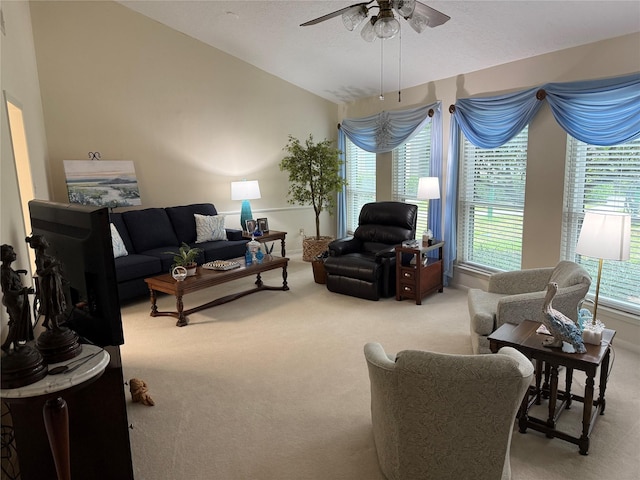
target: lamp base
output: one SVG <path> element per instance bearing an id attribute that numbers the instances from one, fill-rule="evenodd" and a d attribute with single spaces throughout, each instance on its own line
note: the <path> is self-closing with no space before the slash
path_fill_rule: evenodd
<path id="1" fill-rule="evenodd" d="M 246 220 L 253 219 L 251 208 L 249 200 L 243 200 L 241 207 L 241 213 L 240 218 L 241 228 L 243 231 L 247 231 Z M 250 233 L 252 232 L 247 232 Z"/>
<path id="2" fill-rule="evenodd" d="M 597 345 L 601 345 L 603 331 L 605 328 L 604 324 L 598 320 L 594 322 L 586 324 L 582 333 L 583 342 L 587 344 Z"/>

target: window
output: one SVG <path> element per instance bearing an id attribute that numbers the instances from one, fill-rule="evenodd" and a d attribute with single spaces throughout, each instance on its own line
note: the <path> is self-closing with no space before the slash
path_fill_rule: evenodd
<path id="1" fill-rule="evenodd" d="M 409 141 L 393 150 L 393 156 L 392 193 L 394 201 L 416 204 L 418 208 L 417 228 L 416 230 L 418 238 L 427 228 L 429 200 L 416 200 L 417 193 L 418 179 L 422 177 L 430 176 L 431 144 L 431 122 L 429 122 L 422 131 Z"/>
<path id="2" fill-rule="evenodd" d="M 351 233 L 358 227 L 358 219 L 360 211 L 363 205 L 367 203 L 376 201 L 376 154 L 364 150 L 358 147 L 347 138 L 345 147 L 346 171 L 347 180 L 348 184 L 346 188 L 347 232 Z"/>
<path id="3" fill-rule="evenodd" d="M 462 139 L 459 196 L 459 231 L 458 262 L 488 270 L 516 270 L 521 268 L 522 237 L 528 138 L 528 127 L 525 127 L 517 136 L 507 143 L 495 149 L 483 149 L 475 146 L 466 139 Z"/>
<path id="4" fill-rule="evenodd" d="M 590 293 L 595 294 L 597 274 L 599 259 L 576 255 L 575 248 L 584 216 L 584 210 L 609 211 L 631 214 L 631 230 L 630 261 L 604 260 L 602 270 L 599 297 L 599 303 L 634 313 L 640 313 L 640 139 L 627 144 L 605 147 L 590 145 L 568 136 L 566 165 L 562 239 L 563 257 L 577 262 L 584 266 L 594 279 Z"/>

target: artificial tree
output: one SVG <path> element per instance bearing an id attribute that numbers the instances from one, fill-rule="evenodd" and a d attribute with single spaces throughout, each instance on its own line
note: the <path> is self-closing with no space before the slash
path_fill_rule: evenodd
<path id="1" fill-rule="evenodd" d="M 325 210 L 331 215 L 335 209 L 337 192 L 347 183 L 340 175 L 340 168 L 343 163 L 340 158 L 340 151 L 332 146 L 332 142 L 326 139 L 315 144 L 311 133 L 303 145 L 297 138 L 290 135 L 287 145 L 283 149 L 288 155 L 280 161 L 280 170 L 289 172 L 288 204 L 310 205 L 314 208 L 316 232 L 315 240 L 320 243 L 323 238 L 320 234 L 320 214 Z"/>

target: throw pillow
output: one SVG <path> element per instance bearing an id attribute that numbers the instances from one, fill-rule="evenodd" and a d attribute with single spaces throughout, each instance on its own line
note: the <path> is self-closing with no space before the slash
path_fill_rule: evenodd
<path id="1" fill-rule="evenodd" d="M 224 216 L 222 215 L 209 216 L 197 214 L 194 214 L 196 225 L 196 235 L 197 233 L 196 243 L 200 243 L 208 241 L 227 240 L 226 231 L 224 225 Z"/>
<path id="2" fill-rule="evenodd" d="M 116 258 L 128 255 L 128 252 L 122 239 L 115 225 L 112 223 L 110 224 L 112 241 L 112 246 L 114 258 Z"/>

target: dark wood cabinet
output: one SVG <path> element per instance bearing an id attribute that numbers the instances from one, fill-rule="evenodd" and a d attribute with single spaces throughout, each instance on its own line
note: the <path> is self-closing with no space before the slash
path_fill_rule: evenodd
<path id="1" fill-rule="evenodd" d="M 409 299 L 415 300 L 419 306 L 423 297 L 430 293 L 443 291 L 443 272 L 442 249 L 445 242 L 439 241 L 430 246 L 422 247 L 418 246 L 414 247 L 401 246 L 396 248 L 396 300 Z M 428 253 L 437 250 L 438 254 L 437 258 L 429 257 Z"/>
<path id="2" fill-rule="evenodd" d="M 110 362 L 100 378 L 87 387 L 62 395 L 68 404 L 69 419 L 71 478 L 101 480 L 129 480 L 134 478 L 131 454 L 124 381 L 119 347 L 105 347 L 110 356 Z M 43 420 L 42 408 L 44 400 L 11 403 L 11 414 L 15 437 L 15 445 L 19 461 L 21 480 L 56 479 L 56 472 Z"/>

